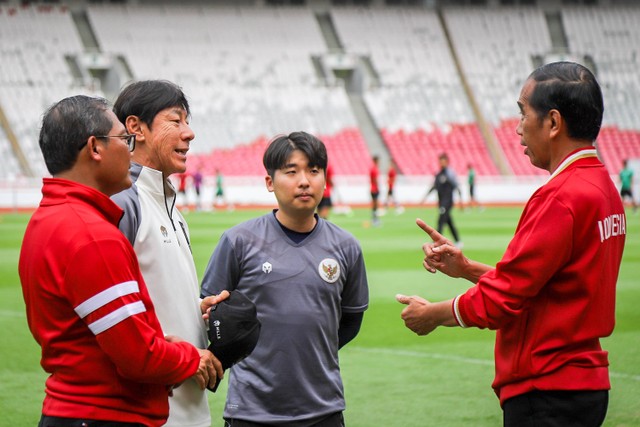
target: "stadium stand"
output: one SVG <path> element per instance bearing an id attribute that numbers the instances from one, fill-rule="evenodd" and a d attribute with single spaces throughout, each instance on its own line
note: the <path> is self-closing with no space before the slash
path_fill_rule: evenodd
<path id="1" fill-rule="evenodd" d="M 532 57 L 545 54 L 551 51 L 551 42 L 543 11 L 535 8 L 506 8 L 497 9 L 487 8 L 458 8 L 444 9 L 444 17 L 464 72 L 485 118 L 490 123 L 495 126 L 502 120 L 517 116 L 518 112 L 516 103 L 523 81 L 533 68 Z"/>
<path id="2" fill-rule="evenodd" d="M 262 139 L 298 130 L 322 134 L 336 161 L 336 174 L 366 174 L 369 157 L 366 146 L 359 144 L 359 137 L 352 145 L 350 136 L 357 127 L 343 88 L 322 85 L 311 61 L 312 56 L 322 54 L 326 48 L 313 13 L 306 8 L 232 8 L 168 5 L 155 7 L 131 5 L 113 6 L 89 6 L 88 15 L 104 52 L 116 55 L 123 55 L 137 78 L 166 78 L 181 84 L 190 98 L 192 110 L 192 125 L 197 136 L 192 145 L 192 157 L 188 168 L 204 167 L 205 172 L 220 169 L 224 175 L 263 175 L 262 159 L 248 163 L 251 150 L 263 151 Z M 338 159 L 347 158 L 352 162 L 349 167 L 342 167 Z M 142 23 L 133 21 L 141 12 L 147 17 Z M 121 27 L 114 32 L 113 22 L 120 22 Z M 361 151 L 359 156 L 353 157 L 354 148 Z M 229 149 L 239 145 L 247 145 L 234 150 Z"/>
<path id="3" fill-rule="evenodd" d="M 604 128 L 598 140 L 598 148 L 610 172 L 615 175 L 622 168 L 622 161 L 626 158 L 640 158 L 640 52 L 640 8 L 634 7 L 601 8 L 590 7 L 588 8 L 566 8 L 561 11 L 571 52 L 592 57 L 605 99 Z"/>
<path id="4" fill-rule="evenodd" d="M 112 97 L 128 79 L 165 78 L 179 83 L 190 97 L 195 135 L 189 167 L 210 173 L 219 168 L 227 176 L 262 175 L 261 154 L 268 139 L 278 134 L 304 129 L 325 139 L 337 176 L 365 176 L 373 149 L 363 130 L 363 119 L 354 106 L 354 88 L 327 63 L 345 57 L 355 61 L 363 79 L 356 91 L 382 142 L 405 175 L 432 175 L 439 152 L 448 151 L 457 174 L 464 175 L 468 163 L 472 162 L 481 178 L 503 174 L 519 176 L 545 175 L 530 165 L 515 133 L 518 112 L 515 102 L 525 76 L 542 61 L 565 57 L 584 59 L 596 72 L 605 92 L 605 124 L 597 146 L 612 174 L 617 173 L 623 158 L 640 158 L 640 54 L 640 7 L 555 7 L 566 42 L 558 52 L 547 9 L 531 7 L 454 7 L 438 9 L 407 7 L 331 7 L 324 16 L 312 7 L 220 6 L 205 2 L 176 5 L 135 3 L 103 4 L 75 2 L 73 7 L 61 5 L 0 5 L 0 151 L 3 155 L 0 178 L 47 175 L 37 145 L 38 122 L 45 107 L 66 95 L 84 93 Z M 107 64 L 92 67 L 91 62 Z"/>
<path id="5" fill-rule="evenodd" d="M 439 128 L 435 128 L 429 132 L 420 129 L 409 132 L 401 130 L 395 132 L 383 131 L 384 137 L 395 160 L 402 159 L 404 168 L 403 172 L 407 175 L 424 175 L 425 173 L 434 175 L 439 171 L 438 154 L 444 152 L 448 153 L 451 160 L 450 167 L 462 175 L 467 169 L 467 164 L 472 163 L 475 167 L 478 175 L 498 175 L 497 169 L 490 157 L 478 128 L 474 123 L 462 125 L 453 125 L 447 131 L 443 131 Z"/>
<path id="6" fill-rule="evenodd" d="M 484 120 L 492 129 L 498 144 L 513 173 L 517 175 L 541 175 L 546 173 L 530 165 L 528 159 L 522 155 L 522 148 L 519 144 L 519 138 L 509 120 L 518 116 L 517 100 L 524 80 L 534 67 L 532 58 L 543 55 L 551 51 L 551 42 L 543 11 L 536 8 L 507 8 L 498 9 L 476 8 L 457 8 L 445 9 L 443 13 L 452 41 L 467 81 L 479 107 L 480 116 L 477 120 Z"/>
<path id="7" fill-rule="evenodd" d="M 623 130 L 616 127 L 610 126 L 602 129 L 598 139 L 599 151 L 602 159 L 607 166 L 611 174 L 617 174 L 622 168 L 622 164 L 625 159 L 636 159 L 640 158 L 640 132 L 629 130 Z"/>
<path id="8" fill-rule="evenodd" d="M 66 55 L 81 53 L 83 48 L 75 30 L 70 11 L 66 7 L 56 6 L 0 6 L 0 105 L 8 123 L 16 137 L 33 173 L 37 176 L 42 176 L 47 174 L 38 145 L 38 123 L 42 113 L 50 104 L 73 91 L 77 93 L 88 92 L 87 88 L 74 86 L 73 77 L 69 70 L 65 59 Z M 18 162 L 6 132 L 0 132 L 0 140 L 2 151 L 14 153 L 12 157 L 2 157 L 10 160 L 2 167 L 6 176 L 18 176 L 23 173 L 17 168 Z"/>
<path id="9" fill-rule="evenodd" d="M 331 13 L 339 36 L 346 51 L 370 57 L 379 77 L 379 85 L 366 91 L 364 97 L 391 155 L 403 174 L 420 175 L 431 173 L 439 152 L 448 151 L 453 159 L 467 157 L 459 152 L 465 145 L 447 142 L 459 142 L 458 133 L 449 134 L 452 123 L 455 130 L 472 128 L 474 120 L 436 12 L 429 10 L 390 8 L 334 8 Z M 489 157 L 488 165 L 493 164 L 482 142 L 470 141 L 470 146 L 481 149 L 483 161 Z M 496 173 L 496 167 L 490 167 L 482 173 Z M 461 171 L 455 159 L 452 168 Z M 477 132 L 471 132 L 469 136 L 473 137 Z"/>
<path id="10" fill-rule="evenodd" d="M 0 179 L 5 178 L 9 178 L 13 179 L 21 174 L 19 164 L 10 142 L 8 138 L 4 133 L 5 132 L 0 132 L 0 155 L 3 160 L 0 164 Z"/>
<path id="11" fill-rule="evenodd" d="M 264 168 L 262 164 L 262 157 L 269 141 L 265 136 L 258 138 L 250 143 L 227 149 L 216 149 L 207 154 L 192 156 L 189 161 L 190 170 L 199 170 L 206 175 L 214 175 L 217 169 L 226 176 L 237 176 L 264 175 Z M 338 171 L 342 171 L 342 175 L 365 175 L 368 170 L 368 163 L 362 161 L 363 154 L 368 152 L 366 144 L 357 128 L 344 129 L 337 133 L 331 135 L 317 134 L 327 147 L 328 154 L 333 168 Z"/>

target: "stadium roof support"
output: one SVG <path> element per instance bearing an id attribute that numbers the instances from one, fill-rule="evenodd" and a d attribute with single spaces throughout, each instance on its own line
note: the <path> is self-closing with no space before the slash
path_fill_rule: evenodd
<path id="1" fill-rule="evenodd" d="M 15 156 L 19 163 L 21 169 L 24 175 L 28 177 L 33 177 L 34 175 L 33 171 L 27 159 L 22 150 L 19 142 L 13 131 L 9 122 L 6 116 L 2 107 L 0 105 L 0 126 L 4 131 L 10 143 Z"/>
<path id="2" fill-rule="evenodd" d="M 511 175 L 512 173 L 507 160 L 504 156 L 503 152 L 491 128 L 488 124 L 478 104 L 467 80 L 466 75 L 460 63 L 456 49 L 451 39 L 446 21 L 442 15 L 442 11 L 438 9 L 437 14 L 439 19 L 457 71 L 460 77 L 462 85 L 466 94 L 472 111 L 475 117 L 484 140 L 491 155 L 498 169 L 502 175 Z"/>

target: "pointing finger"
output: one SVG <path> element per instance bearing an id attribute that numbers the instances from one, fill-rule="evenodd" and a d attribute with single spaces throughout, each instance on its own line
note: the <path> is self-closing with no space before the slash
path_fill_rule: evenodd
<path id="1" fill-rule="evenodd" d="M 416 224 L 424 231 L 425 231 L 434 242 L 444 239 L 445 238 L 432 227 L 427 224 L 422 220 L 418 218 L 417 220 L 416 218 Z"/>

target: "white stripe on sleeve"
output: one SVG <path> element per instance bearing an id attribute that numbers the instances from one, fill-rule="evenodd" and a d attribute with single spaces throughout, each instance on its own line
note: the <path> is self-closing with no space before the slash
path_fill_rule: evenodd
<path id="1" fill-rule="evenodd" d="M 74 308 L 79 317 L 83 318 L 85 317 L 94 311 L 123 296 L 134 293 L 139 292 L 138 281 L 128 281 L 114 285 L 95 295 Z"/>
<path id="2" fill-rule="evenodd" d="M 453 310 L 455 318 L 459 325 L 463 328 L 467 328 L 467 326 L 462 319 L 461 315 L 460 314 L 458 305 L 459 301 L 459 300 L 462 295 L 458 295 L 454 300 L 453 305 Z"/>
<path id="3" fill-rule="evenodd" d="M 116 325 L 122 321 L 132 316 L 146 311 L 146 308 L 141 300 L 124 306 L 88 325 L 90 329 L 95 335 L 97 335 Z"/>

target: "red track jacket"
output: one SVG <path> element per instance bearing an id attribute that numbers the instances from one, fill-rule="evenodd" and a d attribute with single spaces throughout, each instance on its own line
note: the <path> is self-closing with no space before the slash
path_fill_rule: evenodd
<path id="1" fill-rule="evenodd" d="M 607 171 L 595 155 L 595 149 L 582 149 L 569 155 L 548 182 L 534 193 L 524 209 L 514 237 L 496 268 L 484 274 L 476 285 L 456 300 L 458 312 L 465 325 L 497 330 L 495 353 L 496 374 L 493 386 L 502 404 L 507 399 L 534 390 L 605 390 L 610 388 L 607 352 L 600 347 L 600 338 L 610 335 L 614 329 L 615 290 L 626 235 L 626 219 L 620 197 Z"/>
<path id="2" fill-rule="evenodd" d="M 42 414 L 52 416 L 135 422 L 148 426 L 161 426 L 168 417 L 168 385 L 179 383 L 197 372 L 200 358 L 196 348 L 185 342 L 174 344 L 165 341 L 132 247 L 116 226 L 123 213 L 105 194 L 72 181 L 44 178 L 42 202 L 28 224 L 20 254 L 19 269 L 30 330 L 42 349 L 41 365 L 50 375 L 47 380 Z"/>

